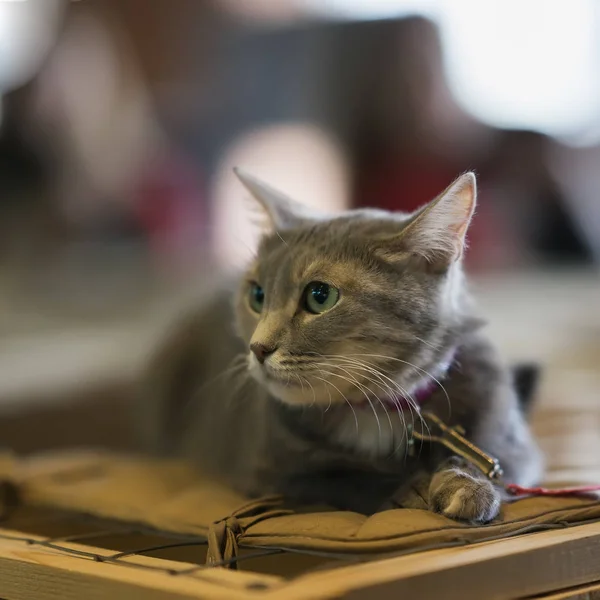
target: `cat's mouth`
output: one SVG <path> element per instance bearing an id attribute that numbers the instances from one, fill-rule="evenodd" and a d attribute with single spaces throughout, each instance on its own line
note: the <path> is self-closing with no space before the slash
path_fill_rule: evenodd
<path id="1" fill-rule="evenodd" d="M 301 387 L 300 380 L 298 376 L 292 369 L 279 367 L 278 365 L 274 365 L 269 361 L 260 364 L 252 357 L 249 364 L 251 373 L 259 380 L 266 384 L 274 385 L 280 388 L 292 388 Z"/>

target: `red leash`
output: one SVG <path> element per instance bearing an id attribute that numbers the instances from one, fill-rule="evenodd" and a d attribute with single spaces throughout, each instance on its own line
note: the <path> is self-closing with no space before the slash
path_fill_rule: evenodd
<path id="1" fill-rule="evenodd" d="M 524 487 L 514 484 L 508 484 L 504 487 L 511 495 L 518 496 L 526 496 L 530 495 L 539 496 L 583 496 L 595 493 L 600 493 L 600 485 L 577 486 L 577 487 L 551 489 L 542 487 Z"/>

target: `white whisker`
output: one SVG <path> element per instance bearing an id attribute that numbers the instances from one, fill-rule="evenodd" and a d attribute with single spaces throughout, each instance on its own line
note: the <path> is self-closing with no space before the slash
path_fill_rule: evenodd
<path id="1" fill-rule="evenodd" d="M 445 388 L 441 382 L 429 372 L 421 367 L 412 363 L 408 361 L 384 355 L 374 354 L 350 354 L 347 356 L 366 356 L 399 362 L 407 365 L 423 373 L 432 379 L 441 389 L 444 393 L 448 403 L 449 408 L 451 408 L 451 403 L 450 398 Z"/>
<path id="2" fill-rule="evenodd" d="M 354 409 L 351 403 L 343 393 L 331 382 L 325 379 L 317 377 L 317 378 L 325 383 L 330 385 L 338 391 L 338 392 L 344 399 L 349 406 L 354 416 L 356 426 L 357 436 L 359 431 L 358 418 Z"/>
<path id="3" fill-rule="evenodd" d="M 365 390 L 364 386 L 354 378 L 352 380 L 347 377 L 334 373 L 323 371 L 328 375 L 340 378 L 344 380 L 353 385 L 363 393 L 375 417 L 378 429 L 379 437 L 379 441 L 381 438 L 381 424 L 375 408 L 368 395 L 364 390 Z"/>

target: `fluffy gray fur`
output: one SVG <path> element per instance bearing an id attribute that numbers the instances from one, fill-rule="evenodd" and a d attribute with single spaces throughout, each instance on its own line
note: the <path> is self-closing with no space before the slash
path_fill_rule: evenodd
<path id="1" fill-rule="evenodd" d="M 418 408 L 407 409 L 393 403 L 400 396 L 407 397 L 429 376 L 439 380 L 426 408 L 448 423 L 462 425 L 470 439 L 500 460 L 508 481 L 530 486 L 541 477 L 542 462 L 519 402 L 510 370 L 503 364 L 473 311 L 461 265 L 466 231 L 475 207 L 475 177 L 466 173 L 430 204 L 411 215 L 359 209 L 335 216 L 313 215 L 280 193 L 246 174 L 238 174 L 267 217 L 268 229 L 260 243 L 256 258 L 241 278 L 224 287 L 179 322 L 149 364 L 138 416 L 147 442 L 154 451 L 188 457 L 247 495 L 282 493 L 294 502 L 323 504 L 366 513 L 395 506 L 426 507 L 457 519 L 484 523 L 498 516 L 502 493 L 476 470 L 440 448 L 424 446 L 408 457 L 406 425 L 422 428 Z M 322 314 L 312 314 L 304 308 L 305 288 L 311 281 L 324 281 L 340 290 L 338 303 Z M 249 300 L 251 282 L 259 282 L 265 294 L 262 312 L 253 312 Z M 257 343 L 274 350 L 262 365 L 248 348 Z M 442 365 L 447 355 L 455 357 L 447 372 Z"/>

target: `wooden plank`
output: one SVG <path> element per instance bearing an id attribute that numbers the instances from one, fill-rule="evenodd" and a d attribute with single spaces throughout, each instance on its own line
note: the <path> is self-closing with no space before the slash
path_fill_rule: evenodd
<path id="1" fill-rule="evenodd" d="M 21 541 L 0 538 L 0 597 L 6 600 L 49 600 L 57 598 L 68 600 L 91 599 L 130 600 L 140 598 L 151 600 L 190 600 L 199 598 L 221 600 L 252 600 L 274 586 L 279 585 L 280 579 L 272 576 L 238 572 L 215 568 L 198 571 L 189 575 L 172 575 L 165 572 L 137 568 L 124 564 L 106 563 L 67 554 L 61 551 L 37 545 L 29 545 Z M 190 564 L 142 556 L 133 556 L 122 560 L 131 565 L 152 566 L 165 569 L 180 570 L 195 566 Z M 113 554 L 105 549 L 69 543 L 64 545 L 72 549 L 107 556 Z M 14 536 L 24 536 L 18 531 L 0 530 L 1 535 Z M 43 540 L 27 533 L 27 538 Z"/>
<path id="2" fill-rule="evenodd" d="M 264 597 L 272 599 L 282 597 L 291 600 L 303 600 L 329 598 L 368 598 L 372 600 L 400 597 L 426 599 L 468 600 L 520 598 L 600 581 L 600 522 L 557 530 L 527 535 L 460 548 L 430 551 L 302 576 L 275 592 L 266 593 Z"/>
<path id="3" fill-rule="evenodd" d="M 565 589 L 558 592 L 553 592 L 549 594 L 538 595 L 534 597 L 531 596 L 523 600 L 600 600 L 600 582 L 598 582 L 590 585 L 580 586 L 573 588 Z"/>

